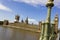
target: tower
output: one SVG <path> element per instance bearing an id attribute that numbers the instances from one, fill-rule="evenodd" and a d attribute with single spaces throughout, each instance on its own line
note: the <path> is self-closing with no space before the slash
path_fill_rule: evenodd
<path id="1" fill-rule="evenodd" d="M 54 21 L 55 25 L 54 29 L 55 33 L 58 33 L 58 20 L 59 22 L 58 14 L 56 14 Z"/>
<path id="2" fill-rule="evenodd" d="M 26 24 L 28 24 L 28 16 L 25 21 Z"/>
<path id="3" fill-rule="evenodd" d="M 59 22 L 58 14 L 56 14 L 54 21 L 55 24 L 54 29 L 55 39 L 57 39 L 58 33 L 58 20 Z"/>
<path id="4" fill-rule="evenodd" d="M 9 21 L 8 20 L 4 20 L 3 26 L 4 25 L 8 25 L 9 23 Z"/>
<path id="5" fill-rule="evenodd" d="M 42 22 L 40 20 L 39 25 L 39 30 L 41 30 Z"/>
<path id="6" fill-rule="evenodd" d="M 16 21 L 14 22 L 18 23 L 19 21 L 20 16 L 18 15 L 15 16 Z"/>
<path id="7" fill-rule="evenodd" d="M 22 18 L 21 22 L 24 23 L 23 19 Z"/>

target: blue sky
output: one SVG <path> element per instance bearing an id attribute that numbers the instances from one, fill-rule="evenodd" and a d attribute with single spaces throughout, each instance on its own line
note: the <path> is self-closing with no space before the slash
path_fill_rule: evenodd
<path id="1" fill-rule="evenodd" d="M 29 22 L 33 22 L 35 24 L 39 22 L 39 21 L 43 21 L 46 20 L 47 12 L 47 7 L 45 5 L 47 1 L 48 0 L 0 0 L 0 20 L 2 20 L 6 19 L 10 21 L 11 22 L 15 20 L 14 18 L 16 14 L 20 15 L 20 20 L 24 19 L 25 20 L 28 15 L 29 21 Z M 54 4 L 56 5 L 52 8 L 52 10 L 51 14 L 52 12 L 51 17 L 53 21 L 56 14 L 57 13 L 59 17 L 60 20 L 60 0 L 54 0 Z M 59 20 L 59 24 L 60 26 L 60 22 Z"/>

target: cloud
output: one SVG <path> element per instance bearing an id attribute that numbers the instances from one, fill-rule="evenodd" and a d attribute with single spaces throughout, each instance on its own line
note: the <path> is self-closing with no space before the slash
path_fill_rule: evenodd
<path id="1" fill-rule="evenodd" d="M 0 4 L 0 10 L 8 11 L 11 12 L 12 10 L 4 5 L 2 4 Z"/>
<path id="2" fill-rule="evenodd" d="M 45 5 L 47 2 L 47 0 L 14 0 L 12 1 L 22 2 L 35 6 L 40 5 L 45 6 Z M 56 7 L 60 8 L 60 0 L 54 0 L 54 3 Z"/>
<path id="3" fill-rule="evenodd" d="M 32 24 L 32 23 L 35 24 L 39 24 L 37 23 L 39 22 L 34 19 L 28 18 L 29 23 Z"/>
<path id="4" fill-rule="evenodd" d="M 41 4 L 43 4 L 44 5 L 47 0 L 14 0 L 12 1 L 22 2 L 35 6 Z"/>
<path id="5" fill-rule="evenodd" d="M 60 0 L 55 0 L 54 3 L 56 7 L 60 8 Z"/>

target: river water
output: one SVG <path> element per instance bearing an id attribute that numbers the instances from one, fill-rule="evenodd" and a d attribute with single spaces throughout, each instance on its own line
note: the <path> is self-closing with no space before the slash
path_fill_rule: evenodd
<path id="1" fill-rule="evenodd" d="M 0 26 L 0 40 L 20 40 L 20 35 L 19 31 L 16 31 L 16 29 L 8 28 Z"/>
<path id="2" fill-rule="evenodd" d="M 25 31 L 20 30 L 22 29 L 18 30 L 20 29 L 9 28 L 0 26 L 0 40 L 38 40 L 37 34 L 32 33 L 34 32 L 30 32 L 28 31 L 29 32 Z"/>
<path id="3" fill-rule="evenodd" d="M 29 32 L 25 31 L 20 30 L 22 29 L 18 30 L 20 29 L 9 28 L 0 26 L 0 40 L 38 40 L 38 35 L 33 33 L 34 32 L 30 32 L 28 31 Z M 59 34 L 57 39 L 58 40 L 59 40 Z"/>

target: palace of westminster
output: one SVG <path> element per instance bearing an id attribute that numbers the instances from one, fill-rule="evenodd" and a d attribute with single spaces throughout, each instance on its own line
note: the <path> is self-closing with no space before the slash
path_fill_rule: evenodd
<path id="1" fill-rule="evenodd" d="M 20 34 L 19 38 L 21 39 L 19 40 L 56 40 L 58 35 L 58 31 L 59 33 L 58 28 L 58 24 L 59 20 L 58 15 L 57 13 L 56 15 L 53 22 L 51 22 L 51 10 L 54 5 L 54 0 L 48 0 L 48 1 L 46 5 L 47 9 L 48 7 L 47 13 L 47 17 L 45 21 L 40 21 L 38 25 L 31 24 L 27 23 L 30 22 L 28 20 L 28 16 L 25 21 L 23 20 L 22 19 L 20 23 L 19 20 L 20 16 L 18 15 L 15 16 L 16 21 L 13 22 L 15 23 L 9 23 L 9 21 L 8 20 L 0 21 L 0 25 L 3 25 L 5 27 L 12 28 L 16 30 L 19 30 Z M 20 39 L 16 39 L 14 40 L 18 40 Z"/>

